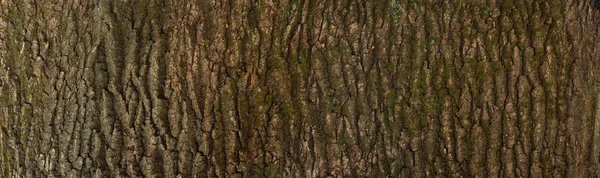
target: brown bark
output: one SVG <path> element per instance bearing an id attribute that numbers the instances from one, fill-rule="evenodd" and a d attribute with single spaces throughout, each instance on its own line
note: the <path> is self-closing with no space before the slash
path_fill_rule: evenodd
<path id="1" fill-rule="evenodd" d="M 189 1 L 129 0 L 103 1 L 62 0 L 58 1 L 1 0 L 0 7 L 0 174 L 4 177 L 369 177 L 600 177 L 600 72 L 600 48 L 597 43 L 600 13 L 592 1 L 502 0 L 475 1 L 403 0 L 317 0 L 268 1 L 264 0 L 209 0 Z"/>

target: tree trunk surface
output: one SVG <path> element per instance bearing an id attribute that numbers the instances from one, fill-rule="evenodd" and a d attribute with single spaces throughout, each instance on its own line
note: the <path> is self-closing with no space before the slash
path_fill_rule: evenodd
<path id="1" fill-rule="evenodd" d="M 600 59 L 599 37 L 600 15 L 592 0 L 233 0 L 57 0 L 0 0 L 0 177 L 596 177 L 600 176 Z"/>

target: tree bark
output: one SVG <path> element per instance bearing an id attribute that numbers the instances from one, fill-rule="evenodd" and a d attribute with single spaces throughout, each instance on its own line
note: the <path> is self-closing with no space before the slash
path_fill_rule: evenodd
<path id="1" fill-rule="evenodd" d="M 0 176 L 5 177 L 540 177 L 598 177 L 600 173 L 600 49 L 597 43 L 600 13 L 592 0 L 489 0 L 485 1 L 395 0 L 292 0 L 280 1 L 258 0 L 209 0 L 187 1 L 145 0 L 85 1 L 77 0 L 43 1 L 25 0 L 0 0 Z"/>

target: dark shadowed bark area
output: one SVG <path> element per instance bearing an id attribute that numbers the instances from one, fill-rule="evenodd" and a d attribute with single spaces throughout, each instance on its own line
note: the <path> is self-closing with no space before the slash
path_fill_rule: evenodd
<path id="1" fill-rule="evenodd" d="M 0 0 L 0 177 L 460 177 L 600 177 L 600 49 L 599 42 L 600 12 L 590 0 L 206 0 Z"/>

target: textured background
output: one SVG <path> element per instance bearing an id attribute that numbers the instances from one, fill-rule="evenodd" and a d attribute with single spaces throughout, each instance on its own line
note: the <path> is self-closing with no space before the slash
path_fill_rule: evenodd
<path id="1" fill-rule="evenodd" d="M 599 13 L 591 0 L 240 0 L 0 0 L 0 176 L 5 177 L 242 177 L 343 177 L 352 176 L 385 177 L 458 177 L 554 177 L 600 177 L 600 80 Z"/>

